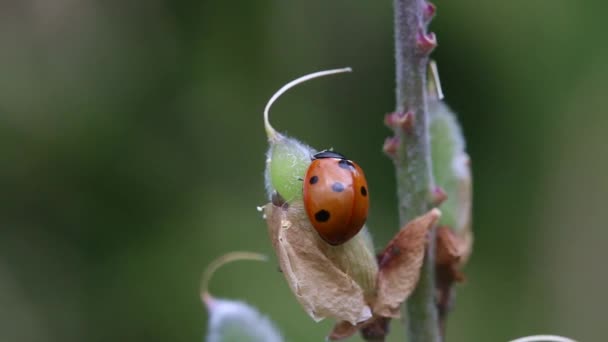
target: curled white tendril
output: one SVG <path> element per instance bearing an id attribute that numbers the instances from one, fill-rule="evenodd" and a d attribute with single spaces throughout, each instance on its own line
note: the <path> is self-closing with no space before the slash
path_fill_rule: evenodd
<path id="1" fill-rule="evenodd" d="M 286 84 L 277 91 L 269 100 L 264 110 L 264 123 L 266 132 L 269 140 L 273 141 L 277 140 L 280 136 L 269 123 L 269 111 L 272 105 L 283 93 L 297 85 L 312 79 L 329 75 L 340 73 L 350 72 L 353 70 L 349 67 L 344 68 L 320 71 L 305 75 L 294 80 Z"/>
<path id="2" fill-rule="evenodd" d="M 534 335 L 530 336 L 527 336 L 512 340 L 509 342 L 577 342 L 574 340 L 566 337 L 555 335 Z"/>
<path id="3" fill-rule="evenodd" d="M 201 298 L 208 306 L 212 305 L 213 300 L 212 296 L 208 293 L 209 283 L 214 273 L 222 266 L 228 263 L 241 260 L 247 260 L 266 261 L 267 257 L 262 254 L 251 252 L 244 252 L 239 251 L 235 252 L 231 252 L 221 256 L 210 263 L 207 267 L 202 276 L 201 281 L 201 285 L 200 292 Z"/>

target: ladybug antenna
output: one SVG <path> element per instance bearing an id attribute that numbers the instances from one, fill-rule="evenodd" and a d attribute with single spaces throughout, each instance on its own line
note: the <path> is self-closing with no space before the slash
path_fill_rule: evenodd
<path id="1" fill-rule="evenodd" d="M 280 138 L 280 134 L 270 125 L 269 120 L 269 112 L 270 108 L 275 101 L 284 93 L 288 90 L 295 86 L 299 84 L 315 78 L 326 76 L 339 73 L 351 72 L 353 70 L 349 67 L 344 68 L 327 70 L 323 71 L 320 71 L 305 75 L 294 80 L 286 84 L 277 91 L 269 100 L 264 110 L 264 123 L 266 132 L 269 140 L 274 142 Z"/>
<path id="2" fill-rule="evenodd" d="M 267 257 L 265 255 L 258 253 L 237 251 L 235 252 L 231 252 L 223 255 L 213 261 L 208 265 L 203 274 L 201 279 L 200 296 L 204 303 L 209 306 L 213 303 L 213 298 L 208 291 L 210 281 L 215 272 L 221 267 L 226 264 L 235 261 L 244 260 L 267 261 Z"/>

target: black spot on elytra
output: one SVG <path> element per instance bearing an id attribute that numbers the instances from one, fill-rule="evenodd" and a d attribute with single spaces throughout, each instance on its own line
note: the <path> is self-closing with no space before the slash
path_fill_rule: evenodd
<path id="1" fill-rule="evenodd" d="M 332 190 L 335 192 L 340 192 L 344 191 L 345 188 L 343 184 L 339 182 L 335 182 L 332 186 Z"/>
<path id="2" fill-rule="evenodd" d="M 338 162 L 339 167 L 347 170 L 354 171 L 355 169 L 355 168 L 352 162 L 348 160 L 343 159 Z"/>
<path id="3" fill-rule="evenodd" d="M 327 222 L 330 218 L 330 213 L 327 211 L 322 209 L 316 213 L 315 212 L 315 217 L 316 221 L 321 222 Z"/>
<path id="4" fill-rule="evenodd" d="M 360 190 L 361 194 L 361 195 L 366 196 L 367 196 L 367 190 L 363 185 Z"/>
<path id="5" fill-rule="evenodd" d="M 309 179 L 309 184 L 315 184 L 317 183 L 319 178 L 317 177 L 319 176 L 314 176 Z"/>

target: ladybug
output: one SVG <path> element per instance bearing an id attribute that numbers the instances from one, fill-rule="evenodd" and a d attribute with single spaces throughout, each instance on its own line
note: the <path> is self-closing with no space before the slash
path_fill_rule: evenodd
<path id="1" fill-rule="evenodd" d="M 356 164 L 341 154 L 331 151 L 323 151 L 313 155 L 311 163 L 306 172 L 303 185 L 303 192 L 304 206 L 311 223 L 322 239 L 331 245 L 339 245 L 349 240 L 359 232 L 367 219 L 369 203 L 369 197 L 366 178 L 361 168 Z"/>

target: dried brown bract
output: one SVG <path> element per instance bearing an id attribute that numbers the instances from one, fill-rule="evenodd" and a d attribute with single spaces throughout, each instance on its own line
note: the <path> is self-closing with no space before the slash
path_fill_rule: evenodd
<path id="1" fill-rule="evenodd" d="M 379 257 L 380 268 L 377 281 L 377 297 L 373 309 L 375 314 L 386 317 L 400 317 L 399 307 L 416 287 L 426 248 L 428 233 L 438 220 L 441 214 L 438 209 L 433 209 L 426 214 L 415 219 L 402 228 L 386 247 Z"/>
<path id="2" fill-rule="evenodd" d="M 331 246 L 321 239 L 303 214 L 302 208 L 297 203 L 293 203 L 288 207 L 278 207 L 271 204 L 266 205 L 264 210 L 272 242 L 282 271 L 291 289 L 300 303 L 311 317 L 316 321 L 329 317 L 355 325 L 372 317 L 371 309 L 366 300 L 365 292 L 361 285 L 355 281 L 353 273 L 360 273 L 366 270 L 343 269 L 344 263 L 337 262 L 333 249 L 340 248 Z M 369 271 L 372 276 L 376 275 L 377 269 L 374 264 Z"/>

